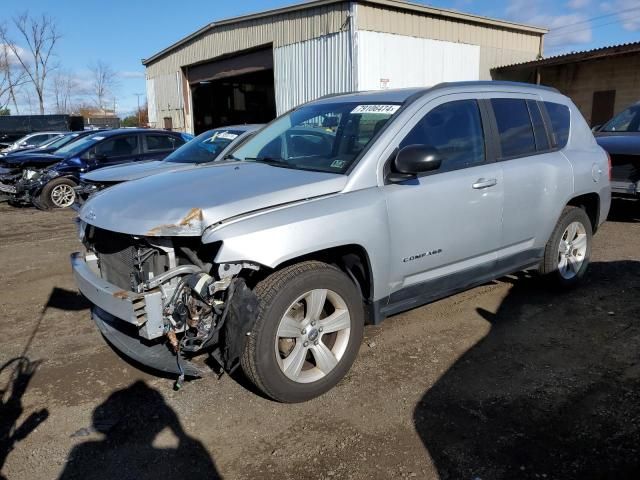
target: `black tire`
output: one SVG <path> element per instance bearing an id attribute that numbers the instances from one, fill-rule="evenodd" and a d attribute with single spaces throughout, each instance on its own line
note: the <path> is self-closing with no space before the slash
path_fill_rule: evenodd
<path id="1" fill-rule="evenodd" d="M 579 284 L 588 270 L 590 260 L 593 234 L 591 222 L 585 211 L 580 207 L 566 206 L 562 213 L 545 248 L 544 257 L 539 269 L 541 274 L 546 278 L 550 280 L 550 285 L 557 288 L 566 289 L 572 288 Z M 567 278 L 560 273 L 559 268 L 559 246 L 566 229 L 574 222 L 579 222 L 584 228 L 587 244 L 583 262 L 578 270 L 571 278 Z"/>
<path id="2" fill-rule="evenodd" d="M 358 289 L 348 276 L 335 267 L 316 261 L 307 261 L 287 267 L 272 274 L 257 285 L 254 290 L 258 298 L 259 307 L 257 319 L 247 340 L 241 360 L 242 367 L 247 377 L 266 395 L 277 401 L 288 403 L 307 401 L 324 393 L 336 385 L 348 372 L 357 355 L 362 341 L 364 326 L 364 315 L 362 298 Z M 278 365 L 274 346 L 280 321 L 291 304 L 301 295 L 315 289 L 328 289 L 341 296 L 349 312 L 350 320 L 350 331 L 347 346 L 336 366 L 321 379 L 308 383 L 297 382 L 287 377 Z"/>
<path id="3" fill-rule="evenodd" d="M 41 193 L 34 202 L 34 205 L 40 204 L 39 208 L 43 209 L 62 208 L 68 208 L 66 207 L 61 207 L 52 199 L 52 195 L 57 187 L 64 185 L 70 186 L 72 189 L 78 185 L 73 180 L 66 178 L 56 178 L 47 183 L 42 189 Z M 74 193 L 74 199 L 75 197 L 75 191 Z"/>

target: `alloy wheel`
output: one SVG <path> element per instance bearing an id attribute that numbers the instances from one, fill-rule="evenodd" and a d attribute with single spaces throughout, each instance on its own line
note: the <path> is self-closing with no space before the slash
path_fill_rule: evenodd
<path id="1" fill-rule="evenodd" d="M 314 289 L 303 294 L 290 305 L 281 319 L 278 326 L 275 341 L 275 351 L 277 362 L 282 372 L 291 380 L 301 383 L 308 383 L 320 380 L 335 368 L 344 355 L 348 345 L 351 327 L 351 318 L 345 300 L 334 291 L 325 289 Z"/>

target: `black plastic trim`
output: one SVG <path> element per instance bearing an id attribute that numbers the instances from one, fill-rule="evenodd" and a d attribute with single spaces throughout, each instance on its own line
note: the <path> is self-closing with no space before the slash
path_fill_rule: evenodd
<path id="1" fill-rule="evenodd" d="M 371 322 L 378 325 L 387 317 L 440 299 L 483 284 L 487 282 L 518 271 L 534 268 L 538 266 L 544 254 L 544 249 L 531 249 L 498 260 L 494 263 L 490 263 L 457 272 L 450 275 L 407 287 L 373 303 L 370 316 Z"/>

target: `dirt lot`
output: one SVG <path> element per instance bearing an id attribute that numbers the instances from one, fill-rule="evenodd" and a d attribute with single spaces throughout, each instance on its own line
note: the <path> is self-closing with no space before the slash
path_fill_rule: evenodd
<path id="1" fill-rule="evenodd" d="M 0 205 L 0 367 L 0 476 L 10 479 L 97 478 L 139 479 L 144 478 L 316 478 L 569 479 L 640 478 L 640 205 L 615 203 L 612 218 L 596 236 L 591 273 L 584 287 L 565 295 L 552 294 L 536 279 L 523 275 L 502 280 L 389 319 L 380 327 L 368 327 L 360 356 L 348 377 L 330 393 L 306 404 L 283 405 L 261 398 L 238 379 L 210 377 L 186 384 L 180 392 L 173 392 L 171 381 L 150 376 L 129 365 L 107 346 L 90 320 L 86 304 L 75 292 L 67 255 L 78 248 L 71 211 L 43 212 Z"/>

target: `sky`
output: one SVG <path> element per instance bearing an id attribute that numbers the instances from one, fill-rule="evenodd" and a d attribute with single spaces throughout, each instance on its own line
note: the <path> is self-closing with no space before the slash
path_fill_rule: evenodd
<path id="1" fill-rule="evenodd" d="M 212 21 L 297 3 L 291 0 L 245 0 L 232 2 L 227 0 L 192 0 L 181 3 L 165 0 L 112 0 L 99 2 L 94 0 L 0 0 L 0 21 L 10 26 L 12 17 L 27 10 L 34 15 L 45 13 L 53 17 L 63 37 L 57 49 L 57 62 L 62 70 L 70 72 L 81 82 L 88 78 L 88 65 L 100 60 L 110 65 L 118 74 L 119 84 L 115 92 L 117 110 L 122 116 L 135 110 L 137 102 L 136 93 L 145 93 L 144 68 L 141 61 Z M 413 0 L 413 2 L 544 27 L 552 29 L 545 39 L 545 56 L 640 40 L 640 0 L 433 0 L 427 1 Z"/>

